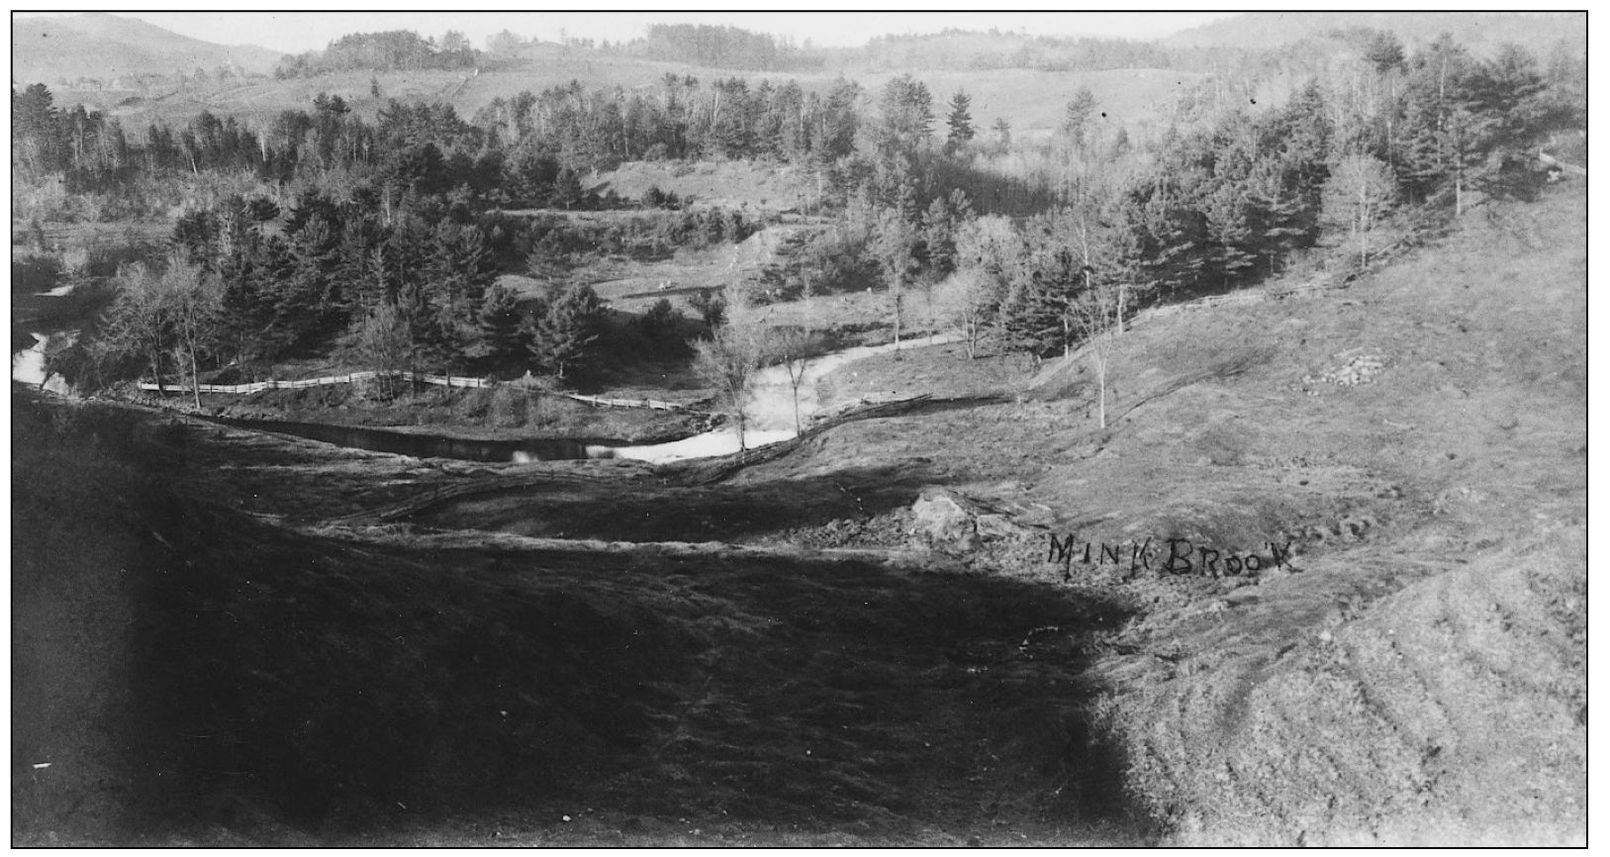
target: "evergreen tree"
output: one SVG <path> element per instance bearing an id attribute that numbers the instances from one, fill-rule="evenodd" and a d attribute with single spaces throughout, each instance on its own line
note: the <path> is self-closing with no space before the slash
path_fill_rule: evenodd
<path id="1" fill-rule="evenodd" d="M 14 88 L 12 96 L 12 131 L 15 161 L 36 175 L 57 171 L 65 167 L 65 149 L 61 135 L 59 114 L 54 105 L 53 95 L 43 83 L 36 83 L 27 87 L 19 94 Z"/>
<path id="2" fill-rule="evenodd" d="M 1384 74 L 1395 69 L 1401 69 L 1405 63 L 1405 54 L 1402 44 L 1395 35 L 1388 31 L 1378 30 L 1373 33 L 1365 47 L 1364 57 L 1375 69 L 1377 73 Z"/>
<path id="3" fill-rule="evenodd" d="M 1253 232 L 1249 216 L 1249 206 L 1243 188 L 1225 181 L 1203 199 L 1203 213 L 1206 217 L 1208 262 L 1214 275 L 1220 279 L 1224 287 L 1230 287 L 1255 264 L 1256 255 L 1252 249 Z"/>
<path id="4" fill-rule="evenodd" d="M 1521 143 L 1528 129 L 1535 128 L 1544 111 L 1542 96 L 1546 87 L 1534 56 L 1518 45 L 1506 44 L 1493 59 L 1476 65 L 1462 80 L 1463 105 L 1473 114 L 1491 118 L 1490 132 L 1495 143 Z"/>
<path id="5" fill-rule="evenodd" d="M 879 99 L 879 113 L 878 140 L 880 147 L 907 150 L 921 147 L 929 140 L 933 121 L 932 98 L 926 85 L 909 74 L 905 74 L 888 81 Z"/>
<path id="6" fill-rule="evenodd" d="M 550 192 L 550 204 L 562 207 L 569 210 L 583 199 L 584 191 L 579 174 L 573 169 L 567 166 L 559 170 L 553 182 Z"/>
<path id="7" fill-rule="evenodd" d="M 1082 87 L 1066 107 L 1062 130 L 1076 146 L 1083 147 L 1086 141 L 1086 135 L 1091 117 L 1096 112 L 1097 102 L 1095 97 L 1088 87 Z"/>
<path id="8" fill-rule="evenodd" d="M 564 379 L 567 370 L 572 370 L 585 360 L 590 346 L 598 337 L 605 310 L 595 291 L 588 285 L 571 286 L 548 308 L 537 324 L 536 337 L 528 346 L 542 369 L 553 372 L 559 379 Z"/>
<path id="9" fill-rule="evenodd" d="M 343 306 L 341 285 L 332 275 L 339 265 L 339 235 L 323 213 L 314 213 L 291 237 L 289 278 L 277 294 L 274 323 L 291 347 L 306 346 L 329 330 L 329 326 Z"/>
<path id="10" fill-rule="evenodd" d="M 976 136 L 970 112 L 971 97 L 962 90 L 958 90 L 952 97 L 947 122 L 948 131 L 946 145 L 946 150 L 953 153 L 963 147 Z"/>
<path id="11" fill-rule="evenodd" d="M 517 296 L 513 290 L 504 285 L 495 285 L 485 295 L 478 314 L 479 336 L 476 344 L 477 348 L 470 356 L 490 365 L 500 365 L 518 356 L 522 350 L 520 325 L 522 321 Z"/>

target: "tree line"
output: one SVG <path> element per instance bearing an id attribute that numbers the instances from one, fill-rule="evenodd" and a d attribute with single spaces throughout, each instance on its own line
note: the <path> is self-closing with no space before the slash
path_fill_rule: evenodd
<path id="1" fill-rule="evenodd" d="M 755 32 L 736 27 L 695 24 L 650 24 L 643 37 L 618 45 L 615 50 L 630 55 L 671 62 L 684 62 L 706 67 L 754 71 L 806 71 L 820 68 L 825 60 L 821 53 L 795 44 L 790 37 Z"/>
<path id="2" fill-rule="evenodd" d="M 324 50 L 288 55 L 280 60 L 273 73 L 277 79 L 315 76 L 346 71 L 407 71 L 473 69 L 480 64 L 480 56 L 462 32 L 449 30 L 440 40 L 421 36 L 411 31 L 399 30 L 373 33 L 349 34 L 331 42 Z"/>
<path id="3" fill-rule="evenodd" d="M 1079 156 L 1088 148 L 1068 124 L 1061 144 L 1068 157 L 1057 208 L 1024 221 L 985 216 L 965 223 L 955 234 L 957 275 L 932 282 L 947 318 L 968 336 L 970 349 L 986 336 L 1004 350 L 1045 358 L 1090 342 L 1105 422 L 1106 361 L 1127 316 L 1144 302 L 1236 288 L 1278 271 L 1284 262 L 1330 234 L 1368 263 L 1370 234 L 1397 207 L 1460 215 L 1475 189 L 1489 196 L 1529 197 L 1546 178 L 1535 160 L 1535 145 L 1556 131 L 1581 126 L 1574 93 L 1550 87 L 1529 54 L 1513 45 L 1482 61 L 1445 37 L 1410 56 L 1394 38 L 1379 33 L 1359 58 L 1359 73 L 1340 86 L 1311 81 L 1281 108 L 1254 113 L 1242 107 L 1222 112 L 1192 131 L 1173 135 L 1146 163 Z"/>
<path id="4" fill-rule="evenodd" d="M 519 237 L 485 210 L 517 197 L 557 207 L 608 205 L 585 194 L 581 172 L 630 157 L 736 157 L 796 160 L 814 174 L 817 206 L 841 215 L 733 299 L 749 304 L 877 283 L 887 290 L 895 336 L 904 334 L 913 299 L 954 319 L 974 346 L 985 333 L 1003 348 L 1042 357 L 1066 352 L 1146 302 L 1234 288 L 1272 274 L 1329 233 L 1346 235 L 1367 262 L 1371 231 L 1397 205 L 1464 208 L 1471 191 L 1519 194 L 1536 175 L 1517 167 L 1519 154 L 1549 130 L 1577 127 L 1586 113 L 1578 91 L 1544 74 L 1526 51 L 1510 47 L 1483 61 L 1446 38 L 1410 53 L 1386 33 L 1364 40 L 1347 74 L 1309 82 L 1278 108 L 1201 103 L 1155 139 L 1131 144 L 1125 131 L 1095 122 L 1102 106 L 1088 90 L 1073 93 L 1053 141 L 1026 151 L 974 127 L 968 93 L 958 90 L 941 106 L 923 80 L 902 74 L 873 94 L 842 78 L 823 93 L 735 78 L 708 86 L 669 74 L 651 91 L 585 90 L 576 83 L 493 103 L 468 122 L 443 105 L 389 103 L 370 124 L 337 97 L 320 96 L 311 112 L 289 110 L 263 131 L 202 115 L 167 145 L 160 130 L 121 150 L 134 167 L 175 172 L 254 170 L 282 190 L 181 219 L 175 235 L 191 263 L 224 283 L 227 353 L 268 360 L 344 336 L 403 344 L 397 351 L 438 366 L 487 367 L 531 359 L 548 372 L 570 371 L 578 351 L 544 343 L 587 342 L 599 335 L 564 319 L 593 317 L 594 300 L 554 294 L 511 323 L 508 296 L 489 286 L 491 273 L 512 255 L 542 266 L 563 262 L 568 232 L 531 225 Z M 117 153 L 115 124 L 51 107 L 47 89 L 13 93 L 15 162 L 34 170 L 94 170 L 103 150 Z M 741 240 L 753 227 L 732 215 L 683 211 L 613 245 L 629 252 L 657 252 L 686 242 Z M 1033 205 L 1005 217 L 991 199 L 989 164 L 1003 149 L 1031 156 L 1020 179 Z M 539 321 L 566 304 L 539 343 Z"/>

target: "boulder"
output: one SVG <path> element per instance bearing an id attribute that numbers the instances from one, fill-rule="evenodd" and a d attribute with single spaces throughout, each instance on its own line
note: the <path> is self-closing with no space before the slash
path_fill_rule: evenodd
<path id="1" fill-rule="evenodd" d="M 977 520 L 967 501 L 950 491 L 938 488 L 930 488 L 924 490 L 912 507 L 913 526 L 912 535 L 939 549 L 958 551 L 967 551 L 977 547 L 979 539 Z"/>

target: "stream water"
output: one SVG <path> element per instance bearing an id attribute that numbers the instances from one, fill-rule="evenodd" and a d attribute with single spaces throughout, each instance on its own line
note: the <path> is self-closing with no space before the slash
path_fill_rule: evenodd
<path id="1" fill-rule="evenodd" d="M 486 462 L 566 460 L 609 457 L 609 452 L 620 441 L 568 439 L 478 440 L 366 427 L 287 421 L 220 418 L 210 418 L 215 422 L 238 427 L 288 434 L 341 446 L 423 458 L 434 457 Z"/>
<path id="2" fill-rule="evenodd" d="M 29 348 L 14 353 L 11 361 L 12 377 L 14 381 L 33 386 L 42 386 L 46 379 L 44 351 L 49 340 L 48 336 L 35 332 L 30 334 L 35 340 L 35 344 Z"/>
<path id="3" fill-rule="evenodd" d="M 59 301 L 54 300 L 41 302 L 34 299 L 14 317 L 14 322 L 20 321 L 31 326 L 36 324 L 47 328 L 46 332 L 30 331 L 35 341 L 31 347 L 12 353 L 12 377 L 15 382 L 37 387 L 43 386 L 48 377 L 45 364 L 45 353 L 54 338 L 60 336 L 71 337 L 77 334 L 73 331 L 49 329 L 50 319 L 60 305 Z M 69 296 L 75 287 L 75 283 L 68 283 L 48 290 L 31 294 L 32 299 L 44 298 L 59 299 Z M 28 296 L 22 296 L 25 301 Z"/>

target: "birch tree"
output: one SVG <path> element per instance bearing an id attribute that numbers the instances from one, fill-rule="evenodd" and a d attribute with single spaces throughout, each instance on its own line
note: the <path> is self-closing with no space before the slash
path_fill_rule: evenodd
<path id="1" fill-rule="evenodd" d="M 1369 232 L 1392 201 L 1396 192 L 1396 186 L 1388 166 L 1371 155 L 1351 153 L 1332 166 L 1330 177 L 1324 185 L 1322 197 L 1324 217 L 1331 225 L 1348 229 L 1351 241 L 1358 249 L 1361 268 L 1367 264 L 1369 256 Z"/>
<path id="2" fill-rule="evenodd" d="M 199 410 L 201 406 L 199 398 L 199 364 L 201 355 L 212 351 L 221 331 L 221 290 L 217 281 L 199 266 L 174 256 L 161 279 L 161 299 L 168 305 L 173 331 L 175 354 L 188 363 L 194 405 Z"/>
<path id="3" fill-rule="evenodd" d="M 775 330 L 769 340 L 768 351 L 782 363 L 788 376 L 791 388 L 794 420 L 796 435 L 802 431 L 802 423 L 800 411 L 800 392 L 810 361 L 822 351 L 822 341 L 819 333 L 803 328 L 791 327 Z"/>
<path id="4" fill-rule="evenodd" d="M 748 409 L 753 397 L 752 383 L 764 356 L 757 326 L 744 320 L 735 320 L 715 328 L 710 338 L 691 342 L 694 352 L 693 366 L 698 375 L 717 389 L 718 401 L 736 424 L 740 450 L 746 449 L 745 437 Z"/>
<path id="5" fill-rule="evenodd" d="M 1086 343 L 1086 349 L 1096 375 L 1098 390 L 1098 408 L 1099 426 L 1103 429 L 1107 428 L 1106 405 L 1109 370 L 1117 333 L 1122 324 L 1122 308 L 1119 285 L 1111 283 L 1093 283 L 1068 305 L 1076 328 Z M 1087 282 L 1090 269 L 1085 268 Z"/>
<path id="6" fill-rule="evenodd" d="M 149 367 L 159 392 L 165 394 L 163 373 L 169 358 L 188 369 L 195 405 L 199 409 L 199 366 L 202 356 L 214 350 L 221 327 L 221 294 L 216 280 L 177 255 L 169 260 L 168 268 L 159 275 L 140 264 L 125 266 L 116 277 L 119 292 L 112 306 L 101 338 L 108 351 L 142 359 Z"/>

